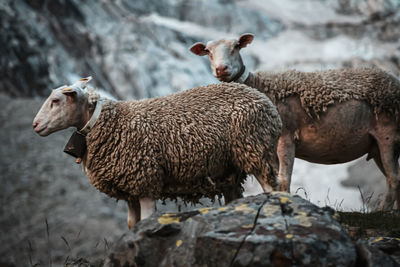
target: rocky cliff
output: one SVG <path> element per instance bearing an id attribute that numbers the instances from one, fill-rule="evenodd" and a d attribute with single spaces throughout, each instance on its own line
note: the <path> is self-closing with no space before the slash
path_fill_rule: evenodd
<path id="1" fill-rule="evenodd" d="M 360 66 L 378 66 L 399 75 L 399 53 L 400 21 L 399 2 L 387 0 L 381 1 L 366 0 L 302 1 L 271 1 L 267 4 L 260 0 L 239 1 L 231 0 L 209 1 L 166 0 L 134 1 L 22 0 L 5 0 L 0 6 L 0 38 L 1 50 L 0 73 L 0 90 L 14 96 L 47 95 L 49 89 L 70 82 L 81 76 L 93 75 L 99 87 L 122 99 L 151 97 L 217 81 L 211 75 L 205 59 L 198 58 L 187 52 L 187 48 L 194 42 L 239 35 L 244 32 L 253 32 L 256 36 L 256 43 L 247 49 L 245 61 L 252 69 L 261 68 L 274 70 L 287 68 L 308 69 Z"/>

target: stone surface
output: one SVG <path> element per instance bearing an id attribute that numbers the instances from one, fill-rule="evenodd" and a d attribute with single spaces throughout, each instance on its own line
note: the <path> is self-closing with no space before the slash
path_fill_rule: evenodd
<path id="1" fill-rule="evenodd" d="M 50 89 L 89 75 L 95 76 L 94 84 L 120 99 L 144 98 L 163 95 L 200 85 L 210 84 L 214 79 L 203 59 L 191 55 L 187 48 L 200 36 L 196 31 L 175 29 L 182 22 L 200 26 L 206 33 L 211 26 L 214 32 L 260 32 L 259 38 L 271 37 L 280 32 L 283 28 L 280 22 L 271 19 L 268 15 L 246 8 L 242 9 L 237 7 L 236 1 L 206 1 L 188 2 L 183 0 L 145 1 L 98 1 L 94 0 L 84 1 L 74 0 L 70 1 L 56 0 L 52 1 L 34 0 L 5 0 L 0 5 L 0 53 L 2 60 L 0 60 L 0 90 L 12 96 L 47 96 Z"/>
<path id="2" fill-rule="evenodd" d="M 106 266 L 171 266 L 300 266 L 306 265 L 327 266 L 353 266 L 356 261 L 356 250 L 354 245 L 339 223 L 333 219 L 331 210 L 320 208 L 299 197 L 284 193 L 260 194 L 259 195 L 238 200 L 226 206 L 217 208 L 205 208 L 188 212 L 156 214 L 138 223 L 133 230 L 125 234 L 117 243 L 116 247 L 106 260 Z"/>
<path id="3" fill-rule="evenodd" d="M 233 37 L 245 32 L 253 32 L 256 36 L 255 43 L 247 49 L 243 56 L 249 69 L 260 68 L 274 70 L 284 67 L 305 70 L 339 67 L 377 66 L 399 75 L 400 10 L 398 0 L 340 0 L 328 1 L 302 0 L 271 1 L 267 6 L 263 0 L 186 1 L 182 0 L 144 1 L 140 0 L 102 1 L 56 0 L 52 1 L 36 0 L 4 0 L 0 5 L 0 90 L 12 96 L 44 96 L 54 87 L 70 82 L 82 76 L 94 75 L 94 84 L 120 99 L 140 98 L 158 96 L 217 81 L 211 74 L 206 59 L 194 56 L 188 52 L 188 47 L 195 42 L 225 37 Z"/>
<path id="4" fill-rule="evenodd" d="M 376 246 L 370 244 L 370 242 L 361 241 L 357 241 L 356 245 L 358 257 L 357 266 L 361 266 L 372 267 L 376 266 L 389 267 L 396 267 L 400 266 L 400 263 L 393 257 L 384 252 Z"/>
<path id="5" fill-rule="evenodd" d="M 370 246 L 380 250 L 381 251 L 391 256 L 397 263 L 400 267 L 400 238 L 388 237 L 373 237 L 366 239 L 366 243 Z M 400 220 L 399 223 L 400 225 Z"/>

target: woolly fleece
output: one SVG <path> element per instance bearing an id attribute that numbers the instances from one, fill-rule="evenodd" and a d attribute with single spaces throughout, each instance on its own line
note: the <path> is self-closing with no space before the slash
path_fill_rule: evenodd
<path id="1" fill-rule="evenodd" d="M 244 83 L 251 87 L 256 88 L 268 95 L 274 103 L 279 102 L 283 102 L 287 98 L 294 95 L 299 95 L 302 106 L 309 116 L 318 116 L 321 112 L 325 112 L 328 106 L 337 101 L 342 102 L 353 99 L 365 101 L 373 107 L 375 114 L 384 112 L 398 118 L 400 107 L 400 82 L 393 76 L 379 69 L 343 69 L 339 70 L 335 70 L 308 72 L 303 72 L 292 70 L 279 73 L 259 72 L 250 75 Z"/>
<path id="2" fill-rule="evenodd" d="M 84 164 L 91 183 L 99 190 L 113 197 L 126 200 L 133 197 L 151 197 L 155 199 L 161 199 L 181 197 L 185 201 L 196 202 L 203 196 L 213 199 L 217 196 L 221 196 L 222 190 L 240 186 L 245 177 L 242 173 L 259 175 L 268 181 L 273 188 L 277 186 L 276 176 L 278 168 L 278 159 L 276 154 L 277 144 L 281 129 L 281 122 L 278 112 L 270 100 L 263 94 L 256 90 L 243 85 L 231 83 L 221 83 L 221 84 L 199 87 L 164 97 L 127 102 L 105 101 L 101 114 L 94 127 L 87 136 L 87 152 Z M 234 173 L 241 181 L 225 179 Z"/>

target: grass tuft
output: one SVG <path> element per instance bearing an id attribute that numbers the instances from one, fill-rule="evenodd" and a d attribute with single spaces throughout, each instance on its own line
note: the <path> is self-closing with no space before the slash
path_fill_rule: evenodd
<path id="1" fill-rule="evenodd" d="M 400 211 L 376 211 L 374 212 L 338 212 L 339 216 L 339 221 L 348 231 L 350 236 L 354 239 L 371 237 L 380 236 L 388 236 L 398 238 L 400 238 Z"/>

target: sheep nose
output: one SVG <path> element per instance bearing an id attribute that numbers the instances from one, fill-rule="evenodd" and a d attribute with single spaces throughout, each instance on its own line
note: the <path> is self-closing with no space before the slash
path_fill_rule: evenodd
<path id="1" fill-rule="evenodd" d="M 37 122 L 33 122 L 32 126 L 34 127 L 32 128 L 36 128 L 37 127 L 39 123 Z"/>
<path id="2" fill-rule="evenodd" d="M 220 75 L 224 73 L 228 68 L 229 67 L 225 65 L 221 65 L 217 67 L 216 70 L 217 75 Z"/>

